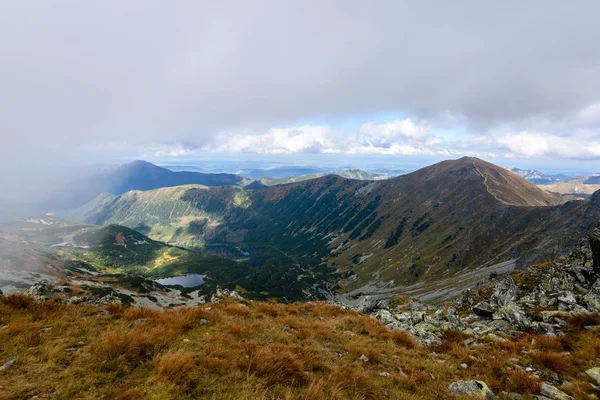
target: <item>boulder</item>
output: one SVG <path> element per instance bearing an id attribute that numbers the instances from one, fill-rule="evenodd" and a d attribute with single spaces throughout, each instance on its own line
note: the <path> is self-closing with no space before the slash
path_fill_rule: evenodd
<path id="1" fill-rule="evenodd" d="M 599 313 L 600 311 L 600 280 L 599 278 L 590 289 L 588 293 L 584 296 L 584 300 L 586 304 L 586 306 L 589 311 Z"/>
<path id="2" fill-rule="evenodd" d="M 555 387 L 545 382 L 542 384 L 540 394 L 544 396 L 553 400 L 574 400 L 574 398 L 561 391 Z"/>
<path id="3" fill-rule="evenodd" d="M 586 371 L 586 374 L 592 378 L 596 383 L 596 384 L 600 384 L 600 369 L 599 367 L 595 367 Z"/>
<path id="4" fill-rule="evenodd" d="M 390 311 L 383 309 L 379 309 L 381 310 L 377 310 L 374 316 L 377 319 L 386 325 L 393 325 L 396 321 L 394 317 Z"/>
<path id="5" fill-rule="evenodd" d="M 502 307 L 512 302 L 515 298 L 518 292 L 518 289 L 512 277 L 507 277 L 499 282 L 494 286 L 492 295 L 490 299 L 492 302 L 500 307 Z"/>
<path id="6" fill-rule="evenodd" d="M 54 286 L 46 281 L 42 281 L 35 284 L 25 291 L 24 294 L 32 297 L 37 301 L 42 301 L 49 300 L 53 296 L 54 292 Z"/>
<path id="7" fill-rule="evenodd" d="M 600 274 L 600 227 L 596 227 L 587 237 L 591 248 L 593 263 L 593 269 L 596 274 Z"/>
<path id="8" fill-rule="evenodd" d="M 373 311 L 374 310 L 377 303 L 377 300 L 372 299 L 370 296 L 366 296 L 356 307 L 356 311 L 363 313 L 368 313 Z"/>
<path id="9" fill-rule="evenodd" d="M 449 385 L 448 389 L 450 393 L 455 394 L 467 395 L 476 396 L 483 399 L 490 400 L 495 399 L 495 395 L 489 388 L 485 382 L 476 380 L 469 381 L 458 381 L 454 382 Z"/>
<path id="10" fill-rule="evenodd" d="M 473 307 L 472 311 L 477 315 L 487 318 L 492 318 L 494 311 L 491 305 L 487 302 L 479 302 L 478 304 Z"/>
<path id="11" fill-rule="evenodd" d="M 494 311 L 493 318 L 494 320 L 498 320 L 502 319 L 517 327 L 521 329 L 528 329 L 531 325 L 531 320 L 516 303 L 512 302 L 503 306 L 495 312 Z"/>

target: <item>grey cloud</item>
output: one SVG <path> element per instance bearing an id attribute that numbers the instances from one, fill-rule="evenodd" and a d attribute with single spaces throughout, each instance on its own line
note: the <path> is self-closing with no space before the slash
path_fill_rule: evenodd
<path id="1" fill-rule="evenodd" d="M 137 0 L 125 1 L 24 1 L 3 2 L 0 6 L 0 120 L 2 165 L 38 162 L 78 162 L 90 154 L 81 154 L 81 147 L 119 141 L 141 146 L 180 143 L 198 148 L 211 141 L 216 133 L 251 127 L 258 130 L 298 120 L 385 111 L 398 111 L 417 118 L 436 118 L 447 113 L 458 115 L 481 132 L 541 114 L 560 120 L 600 100 L 600 28 L 600 2 L 518 1 L 493 2 L 469 1 L 440 2 L 377 1 L 222 1 L 218 2 Z"/>

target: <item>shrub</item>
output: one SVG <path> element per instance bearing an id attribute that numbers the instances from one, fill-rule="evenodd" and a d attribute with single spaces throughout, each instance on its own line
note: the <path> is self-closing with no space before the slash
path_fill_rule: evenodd
<path id="1" fill-rule="evenodd" d="M 248 355 L 248 359 L 244 359 L 237 365 L 240 369 L 245 370 L 267 380 L 268 384 L 282 384 L 290 386 L 302 386 L 306 384 L 308 377 L 302 362 L 297 355 L 286 346 L 278 345 L 273 345 L 257 349 L 252 346 L 247 346 Z"/>
<path id="2" fill-rule="evenodd" d="M 393 329 L 390 333 L 390 340 L 395 344 L 402 347 L 408 348 L 408 349 L 416 347 L 417 343 L 415 338 L 409 332 L 399 329 Z"/>
<path id="3" fill-rule="evenodd" d="M 508 371 L 508 376 L 506 384 L 504 390 L 509 392 L 526 393 L 530 393 L 535 394 L 539 393 L 541 387 L 541 383 L 540 379 L 536 376 L 528 373 L 520 369 L 516 369 L 514 370 Z"/>
<path id="4" fill-rule="evenodd" d="M 179 384 L 184 383 L 188 380 L 193 369 L 193 354 L 184 350 L 171 350 L 161 355 L 160 355 L 155 358 L 155 368 L 158 379 L 162 381 L 171 381 Z"/>
<path id="5" fill-rule="evenodd" d="M 0 298 L 0 301 L 5 304 L 14 309 L 20 310 L 29 308 L 32 304 L 36 304 L 35 303 L 34 299 L 28 296 L 21 294 L 11 294 L 7 296 Z"/>

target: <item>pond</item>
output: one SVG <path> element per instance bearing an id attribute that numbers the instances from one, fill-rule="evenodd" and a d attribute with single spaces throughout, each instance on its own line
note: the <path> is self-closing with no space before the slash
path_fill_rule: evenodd
<path id="1" fill-rule="evenodd" d="M 155 280 L 155 282 L 165 286 L 174 286 L 178 285 L 184 287 L 194 287 L 202 285 L 204 282 L 204 275 L 196 274 L 192 274 L 188 275 L 171 277 Z"/>

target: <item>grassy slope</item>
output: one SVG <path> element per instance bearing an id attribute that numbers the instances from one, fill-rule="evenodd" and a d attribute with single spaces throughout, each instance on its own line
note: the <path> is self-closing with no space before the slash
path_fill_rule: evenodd
<path id="1" fill-rule="evenodd" d="M 200 307 L 166 311 L 110 306 L 110 315 L 102 315 L 98 307 L 79 305 L 70 305 L 52 301 L 36 304 L 26 297 L 15 295 L 0 300 L 0 355 L 0 364 L 16 358 L 15 366 L 1 373 L 0 398 L 109 399 L 306 399 L 460 399 L 447 393 L 447 385 L 454 380 L 483 379 L 504 400 L 511 391 L 527 394 L 539 393 L 540 379 L 516 368 L 530 366 L 557 374 L 574 385 L 564 390 L 579 399 L 592 394 L 593 389 L 583 372 L 600 356 L 600 334 L 583 329 L 586 318 L 574 319 L 565 337 L 557 338 L 532 336 L 527 334 L 501 342 L 490 340 L 474 347 L 463 344 L 464 336 L 448 330 L 444 344 L 429 348 L 416 347 L 411 337 L 400 330 L 390 331 L 373 318 L 329 305 L 317 303 L 299 303 L 290 305 L 232 300 Z M 359 359 L 363 355 L 369 358 L 366 362 Z"/>

